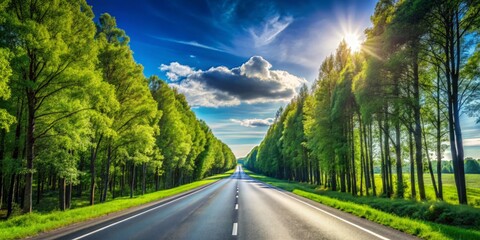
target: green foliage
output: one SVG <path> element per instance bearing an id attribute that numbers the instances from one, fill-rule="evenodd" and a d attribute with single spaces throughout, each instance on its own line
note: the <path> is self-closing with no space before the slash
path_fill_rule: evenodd
<path id="1" fill-rule="evenodd" d="M 480 45 L 479 35 L 480 3 L 476 1 L 379 0 L 371 17 L 372 26 L 365 31 L 366 38 L 360 53 L 352 53 L 345 41 L 341 41 L 334 53 L 326 57 L 320 66 L 318 77 L 310 90 L 302 89 L 299 95 L 278 112 L 263 141 L 247 157 L 246 166 L 268 176 L 320 185 L 335 191 L 348 192 L 354 196 L 375 195 L 403 198 L 408 197 L 423 200 L 433 198 L 450 202 L 455 187 L 458 202 L 465 205 L 468 199 L 475 201 L 472 205 L 476 205 L 476 199 L 467 196 L 467 192 L 476 195 L 475 189 L 465 187 L 465 173 L 478 173 L 480 167 L 478 162 L 468 158 L 464 160 L 460 115 L 465 112 L 474 117 L 478 117 L 480 86 L 478 49 Z M 441 173 L 454 173 L 457 183 L 453 186 L 444 186 Z M 443 156 L 449 146 L 451 156 Z M 381 173 L 380 182 L 376 178 L 375 173 Z M 426 190 L 424 182 L 431 182 Z M 467 112 L 462 108 L 467 105 Z M 449 139 L 449 145 L 444 144 Z"/>
<path id="2" fill-rule="evenodd" d="M 170 88 L 168 84 L 154 76 L 149 79 L 149 84 L 152 90 L 152 94 L 157 103 L 158 110 L 162 112 L 162 116 L 159 121 L 158 124 L 160 134 L 156 137 L 156 144 L 160 148 L 164 158 L 162 166 L 165 172 L 165 179 L 167 186 L 175 186 L 183 183 L 188 179 L 201 179 L 206 176 L 225 171 L 234 167 L 236 160 L 229 147 L 217 139 L 206 124 L 202 121 L 197 119 L 191 110 L 183 95 L 177 93 L 175 89 Z"/>
<path id="3" fill-rule="evenodd" d="M 1 133 L 0 150 L 0 183 L 5 191 L 3 197 L 9 207 L 8 214 L 12 213 L 12 206 L 20 205 L 20 199 L 25 200 L 23 212 L 32 212 L 33 199 L 38 201 L 33 208 L 47 205 L 44 211 L 69 208 L 74 199 L 84 199 L 85 192 L 88 188 L 90 204 L 125 195 L 127 188 L 131 195 L 178 186 L 234 168 L 236 160 L 230 148 L 215 137 L 204 121 L 198 120 L 183 96 L 156 77 L 146 79 L 143 73 L 143 67 L 134 60 L 127 33 L 117 26 L 115 18 L 106 13 L 98 17 L 98 24 L 94 23 L 93 12 L 85 0 L 28 1 L 0 1 L 0 129 Z M 24 195 L 8 200 L 10 186 L 23 186 L 26 190 Z M 42 204 L 42 198 L 49 202 L 53 192 L 57 195 L 59 204 Z"/>
<path id="4" fill-rule="evenodd" d="M 468 174 L 480 174 L 480 166 L 479 162 L 471 158 L 467 158 L 465 161 L 465 173 Z"/>

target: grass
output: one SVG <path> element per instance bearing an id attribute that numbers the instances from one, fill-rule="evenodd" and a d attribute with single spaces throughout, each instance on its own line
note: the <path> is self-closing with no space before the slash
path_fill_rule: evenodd
<path id="1" fill-rule="evenodd" d="M 466 174 L 467 198 L 469 205 L 475 207 L 480 208 L 480 174 Z M 458 198 L 453 174 L 442 174 L 444 201 L 448 203 L 454 204 L 458 204 Z M 431 179 L 430 174 L 424 174 L 425 188 L 427 200 L 435 200 L 435 195 Z M 410 174 L 404 174 L 405 192 L 405 198 L 410 199 L 411 195 L 410 184 Z M 375 180 L 377 188 L 378 188 L 377 192 L 381 192 L 382 189 L 381 184 L 381 174 L 375 174 Z M 396 176 L 394 173 L 393 177 L 394 187 L 394 192 L 396 188 Z M 417 200 L 419 200 L 418 185 L 418 181 L 416 189 L 417 191 Z"/>
<path id="2" fill-rule="evenodd" d="M 290 182 L 268 177 L 245 170 L 251 177 L 264 182 L 318 202 L 378 223 L 419 237 L 425 239 L 480 239 L 480 232 L 472 229 L 467 229 L 459 227 L 446 225 L 412 218 L 404 216 L 398 216 L 385 211 L 380 210 L 370 205 L 370 203 L 377 204 L 381 201 L 383 201 L 381 205 L 387 205 L 396 206 L 404 204 L 409 201 L 412 205 L 414 210 L 418 207 L 425 203 L 402 199 L 390 199 L 375 197 L 354 197 L 349 194 L 323 190 L 319 189 L 314 185 L 295 182 Z M 426 208 L 431 211 L 435 212 L 435 209 Z M 467 206 L 459 206 L 462 207 L 469 207 Z"/>
<path id="3" fill-rule="evenodd" d="M 209 184 L 226 177 L 230 176 L 234 170 L 231 170 L 225 173 L 213 176 L 202 180 L 187 184 L 174 188 L 150 193 L 132 198 L 124 197 L 92 206 L 82 207 L 65 211 L 55 211 L 47 213 L 41 213 L 37 212 L 13 217 L 0 223 L 0 239 L 17 239 L 35 235 L 39 233 L 55 229 L 75 223 L 84 221 L 144 204 L 181 193 L 195 188 Z"/>

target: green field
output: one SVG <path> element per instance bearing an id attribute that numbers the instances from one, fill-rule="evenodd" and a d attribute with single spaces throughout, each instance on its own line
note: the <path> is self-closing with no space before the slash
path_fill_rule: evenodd
<path id="1" fill-rule="evenodd" d="M 234 170 L 231 170 L 225 173 L 213 176 L 202 180 L 187 184 L 174 188 L 150 193 L 132 198 L 124 197 L 118 198 L 114 200 L 92 206 L 80 207 L 71 210 L 63 211 L 55 211 L 47 213 L 39 212 L 35 212 L 28 214 L 13 217 L 5 221 L 0 221 L 0 239 L 15 239 L 22 238 L 58 228 L 71 224 L 91 219 L 140 205 L 159 200 L 163 198 L 175 195 L 202 186 L 209 184 L 231 175 Z"/>
<path id="2" fill-rule="evenodd" d="M 320 189 L 314 185 L 302 183 L 286 181 L 268 177 L 245 170 L 251 177 L 321 203 L 341 210 L 399 230 L 419 237 L 425 239 L 480 239 L 479 222 L 480 210 L 467 206 L 461 206 L 440 202 L 420 202 L 403 199 L 393 199 L 377 197 L 363 197 L 353 196 L 347 193 L 336 192 Z M 439 224 L 438 221 L 448 221 L 453 221 L 449 224 Z M 454 219 L 443 219 L 442 216 L 448 216 Z M 430 218 L 436 220 L 431 222 L 423 219 Z M 463 226 L 469 224 L 471 226 Z"/>
<path id="3" fill-rule="evenodd" d="M 469 205 L 480 208 L 480 174 L 466 174 L 467 196 Z M 453 174 L 442 174 L 443 187 L 444 201 L 448 203 L 454 204 L 458 204 L 458 199 L 456 191 L 455 183 Z M 436 200 L 431 178 L 429 174 L 424 174 L 425 188 L 426 192 L 427 200 Z M 405 198 L 411 198 L 410 181 L 410 174 L 404 174 L 404 182 L 406 187 L 405 192 Z M 380 193 L 382 190 L 382 185 L 381 178 L 380 174 L 375 174 L 375 180 L 377 188 L 377 193 Z M 394 173 L 393 177 L 394 187 L 394 192 L 396 187 L 396 176 Z M 417 200 L 419 200 L 418 185 L 416 187 L 417 193 Z M 435 174 L 435 179 L 437 177 Z"/>

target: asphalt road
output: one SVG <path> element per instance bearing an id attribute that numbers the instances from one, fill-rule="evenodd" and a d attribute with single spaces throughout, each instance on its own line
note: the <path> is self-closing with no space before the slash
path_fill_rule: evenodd
<path id="1" fill-rule="evenodd" d="M 273 239 L 277 240 L 290 239 L 401 239 L 415 239 L 414 237 L 378 224 L 368 221 L 278 189 L 250 178 L 239 166 L 234 174 L 229 178 L 221 180 L 207 187 L 180 197 L 150 207 L 142 210 L 69 233 L 50 237 L 61 239 L 205 239 Z"/>

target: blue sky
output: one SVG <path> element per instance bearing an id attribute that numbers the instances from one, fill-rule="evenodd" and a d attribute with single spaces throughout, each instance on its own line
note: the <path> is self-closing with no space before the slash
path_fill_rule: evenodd
<path id="1" fill-rule="evenodd" d="M 335 1 L 319 0 L 283 1 L 261 0 L 233 0 L 221 1 L 199 0 L 185 0 L 165 1 L 145 0 L 127 1 L 87 0 L 97 17 L 106 11 L 116 18 L 118 26 L 126 31 L 131 40 L 130 44 L 136 61 L 144 66 L 145 76 L 156 74 L 184 93 L 197 116 L 207 122 L 217 137 L 229 145 L 238 158 L 244 156 L 262 140 L 278 108 L 285 105 L 295 95 L 302 84 L 310 85 L 315 80 L 319 66 L 324 58 L 334 51 L 341 39 L 348 34 L 361 35 L 364 29 L 370 26 L 370 20 L 376 0 L 339 0 Z M 480 144 L 479 127 L 470 123 L 472 145 L 470 149 L 477 149 Z"/>

